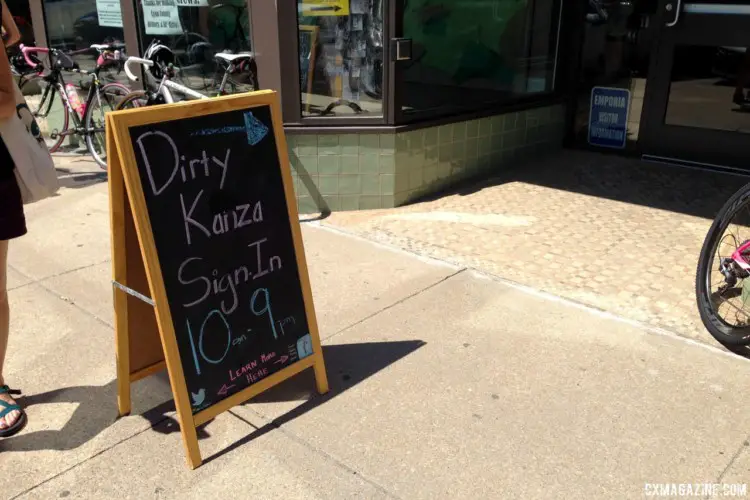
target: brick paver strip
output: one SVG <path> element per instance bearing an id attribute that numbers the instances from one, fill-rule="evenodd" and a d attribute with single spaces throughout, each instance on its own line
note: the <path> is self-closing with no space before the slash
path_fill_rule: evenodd
<path id="1" fill-rule="evenodd" d="M 684 336 L 715 344 L 700 322 L 695 305 L 694 280 L 698 254 L 712 218 L 729 196 L 749 180 L 745 177 L 646 163 L 621 157 L 582 152 L 565 151 L 519 167 L 496 178 L 460 188 L 436 198 L 397 209 L 333 213 L 323 223 L 423 255 L 463 265 L 674 332 Z"/>

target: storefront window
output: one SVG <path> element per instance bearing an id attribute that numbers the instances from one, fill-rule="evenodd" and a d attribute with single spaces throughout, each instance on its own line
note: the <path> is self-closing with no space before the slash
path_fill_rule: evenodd
<path id="1" fill-rule="evenodd" d="M 144 49 L 155 40 L 171 49 L 175 57 L 175 66 L 179 67 L 178 78 L 186 86 L 199 91 L 216 92 L 229 62 L 215 55 L 219 53 L 239 53 L 251 51 L 251 40 L 249 16 L 246 0 L 137 0 L 142 42 Z M 228 80 L 227 86 L 224 90 L 229 93 L 251 90 L 255 83 L 254 64 L 240 64 Z"/>
<path id="2" fill-rule="evenodd" d="M 115 42 L 124 43 L 123 23 L 119 0 L 44 0 L 44 8 L 49 46 L 68 52 L 86 49 L 92 44 L 101 44 Z M 95 66 L 98 54 L 94 52 L 83 54 L 73 57 L 82 69 L 92 70 Z"/>
<path id="3" fill-rule="evenodd" d="M 456 0 L 404 0 L 403 19 L 403 37 L 412 40 L 412 60 L 398 63 L 403 73 L 403 88 L 400 88 L 403 113 L 439 112 L 452 112 L 515 99 L 519 97 L 552 91 L 559 15 L 558 3 L 554 0 L 494 0 L 478 1 Z"/>
<path id="4" fill-rule="evenodd" d="M 383 0 L 342 0 L 328 1 L 298 0 L 298 21 L 301 105 L 303 116 L 382 116 L 383 76 Z"/>

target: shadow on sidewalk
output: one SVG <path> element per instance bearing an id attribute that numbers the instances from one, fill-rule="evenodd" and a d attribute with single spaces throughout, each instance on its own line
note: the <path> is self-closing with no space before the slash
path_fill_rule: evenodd
<path id="1" fill-rule="evenodd" d="M 116 379 L 103 386 L 77 386 L 58 389 L 48 392 L 19 397 L 18 401 L 25 408 L 38 405 L 61 403 L 72 403 L 77 405 L 76 410 L 60 430 L 23 431 L 14 437 L 0 439 L 0 452 L 12 451 L 16 452 L 46 450 L 66 451 L 78 448 L 112 425 L 119 418 L 117 414 L 117 390 Z M 176 419 L 170 415 L 175 409 L 173 401 L 169 400 L 137 416 L 147 420 L 156 432 L 168 433 L 179 430 Z M 156 376 L 164 379 L 162 385 L 170 387 L 165 373 Z M 137 404 L 137 392 L 134 386 L 133 393 L 133 402 Z M 175 424 L 170 424 L 157 426 L 167 420 Z"/>
<path id="2" fill-rule="evenodd" d="M 316 395 L 313 372 L 309 369 L 245 404 L 305 400 L 296 408 L 213 456 L 209 460 L 216 458 L 315 408 L 380 371 L 424 345 L 422 341 L 386 342 L 323 346 L 331 391 L 323 396 Z M 22 397 L 18 401 L 25 407 L 58 403 L 73 403 L 77 405 L 76 410 L 63 427 L 58 430 L 23 431 L 18 435 L 0 440 L 0 452 L 20 452 L 46 450 L 64 451 L 76 449 L 92 439 L 116 422 L 117 414 L 116 379 L 103 386 L 75 386 Z M 179 424 L 174 414 L 175 410 L 174 401 L 170 399 L 136 416 L 148 421 L 153 431 L 165 434 L 179 432 Z M 203 439 L 211 436 L 205 429 L 209 422 L 198 428 L 198 438 Z M 160 384 L 168 389 L 169 384 L 165 371 L 154 376 L 161 379 Z M 138 404 L 138 391 L 133 385 L 133 403 Z"/>
<path id="3" fill-rule="evenodd" d="M 59 182 L 61 187 L 77 189 L 78 188 L 82 188 L 107 181 L 109 175 L 104 171 L 96 171 L 74 172 L 69 169 L 65 168 L 56 167 Z"/>
<path id="4" fill-rule="evenodd" d="M 323 346 L 330 391 L 324 395 L 319 395 L 315 390 L 315 383 L 312 369 L 307 370 L 249 401 L 245 405 L 296 401 L 301 401 L 301 404 L 292 410 L 274 419 L 250 434 L 206 459 L 206 464 L 270 432 L 325 403 L 372 376 L 425 345 L 421 340 L 331 345 Z M 362 405 L 368 405 L 374 402 L 363 400 Z"/>
<path id="5" fill-rule="evenodd" d="M 563 150 L 548 155 L 521 163 L 511 169 L 487 179 L 476 178 L 468 180 L 452 189 L 417 201 L 429 201 L 453 194 L 470 195 L 486 188 L 513 182 L 526 183 L 576 193 L 705 218 L 712 219 L 729 197 L 750 181 L 750 177 L 642 161 L 638 159 L 583 151 Z"/>

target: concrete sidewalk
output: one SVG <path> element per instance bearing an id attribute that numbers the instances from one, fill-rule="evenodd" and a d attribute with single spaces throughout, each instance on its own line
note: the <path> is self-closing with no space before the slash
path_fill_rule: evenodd
<path id="1" fill-rule="evenodd" d="M 699 319 L 695 296 L 695 275 L 701 246 L 716 213 L 732 194 L 749 181 L 748 177 L 655 164 L 619 156 L 564 150 L 525 163 L 512 170 L 498 171 L 495 177 L 470 182 L 429 199 L 396 209 L 333 213 L 324 223 L 364 237 L 452 263 L 476 269 L 700 341 L 717 345 Z"/>
<path id="2" fill-rule="evenodd" d="M 116 420 L 107 193 L 94 164 L 68 167 L 69 186 L 60 196 L 29 207 L 30 235 L 11 243 L 11 343 L 6 375 L 9 383 L 24 390 L 30 423 L 20 435 L 0 441 L 0 498 L 367 498 L 431 499 L 436 498 L 641 498 L 645 482 L 748 482 L 750 413 L 744 409 L 744 392 L 750 388 L 750 364 L 745 359 L 675 336 L 661 335 L 600 312 L 540 293 L 512 286 L 461 267 L 421 258 L 309 223 L 302 225 L 331 390 L 324 398 L 315 395 L 312 373 L 305 373 L 206 424 L 199 432 L 205 464 L 194 472 L 187 468 L 166 376 L 150 377 L 134 386 L 134 415 Z"/>

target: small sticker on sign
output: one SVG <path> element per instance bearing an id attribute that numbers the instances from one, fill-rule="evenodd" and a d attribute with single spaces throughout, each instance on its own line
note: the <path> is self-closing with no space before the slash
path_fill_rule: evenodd
<path id="1" fill-rule="evenodd" d="M 269 130 L 268 127 L 255 117 L 252 112 L 244 112 L 245 127 L 247 135 L 248 144 L 252 145 L 256 145 L 267 135 Z"/>
<path id="2" fill-rule="evenodd" d="M 309 333 L 298 340 L 297 345 L 297 351 L 299 359 L 302 359 L 309 356 L 313 354 L 312 343 L 310 335 Z"/>

